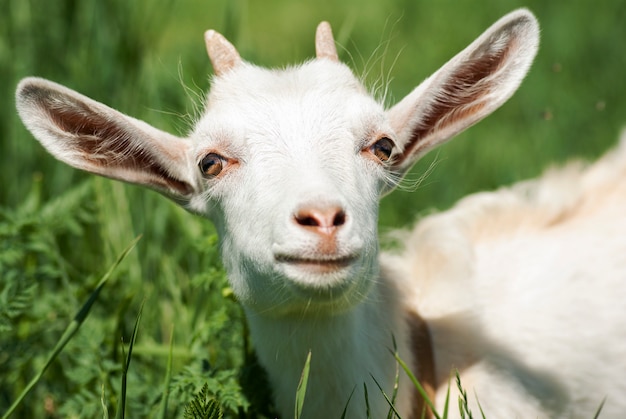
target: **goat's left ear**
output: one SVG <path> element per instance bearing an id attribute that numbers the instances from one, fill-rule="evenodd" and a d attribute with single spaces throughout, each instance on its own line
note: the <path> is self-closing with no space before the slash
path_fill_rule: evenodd
<path id="1" fill-rule="evenodd" d="M 520 9 L 503 17 L 460 53 L 388 111 L 388 118 L 397 135 L 396 142 L 402 150 L 393 163 L 393 170 L 400 174 L 404 173 L 424 154 L 485 117 L 502 105 L 516 90 L 525 76 L 536 54 L 539 41 L 539 28 L 535 17 L 528 10 Z"/>

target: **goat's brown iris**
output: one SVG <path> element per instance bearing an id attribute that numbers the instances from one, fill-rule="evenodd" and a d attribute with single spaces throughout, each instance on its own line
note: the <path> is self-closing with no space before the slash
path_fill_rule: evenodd
<path id="1" fill-rule="evenodd" d="M 221 156 L 215 153 L 210 153 L 203 157 L 199 164 L 199 167 L 204 177 L 208 178 L 212 178 L 217 176 L 221 173 L 224 168 L 225 164 L 225 159 Z"/>
<path id="2" fill-rule="evenodd" d="M 392 140 L 386 137 L 380 139 L 370 147 L 370 150 L 380 161 L 385 162 L 389 160 L 391 156 L 393 150 L 394 144 Z"/>

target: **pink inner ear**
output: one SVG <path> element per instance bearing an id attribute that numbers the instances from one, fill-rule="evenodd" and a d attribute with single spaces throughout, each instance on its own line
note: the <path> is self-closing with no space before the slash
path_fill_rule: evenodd
<path id="1" fill-rule="evenodd" d="M 50 96 L 54 93 L 49 92 L 46 98 L 48 103 L 40 97 L 41 107 L 49 116 L 51 121 L 63 132 L 71 136 L 66 140 L 72 144 L 66 144 L 74 151 L 80 154 L 80 158 L 88 170 L 110 177 L 126 181 L 141 183 L 165 191 L 173 191 L 184 196 L 192 193 L 193 189 L 188 183 L 173 177 L 157 156 L 157 151 L 165 158 L 177 158 L 161 148 L 156 140 L 146 145 L 138 138 L 147 135 L 136 128 L 106 117 L 103 113 L 92 110 L 87 104 L 64 97 L 59 100 Z M 145 146 L 150 145 L 152 150 Z M 63 106 L 57 105 L 63 102 Z"/>
<path id="2" fill-rule="evenodd" d="M 505 63 L 512 48 L 513 43 L 509 42 L 499 49 L 491 48 L 476 51 L 470 59 L 457 69 L 453 74 L 445 75 L 446 78 L 424 113 L 413 129 L 410 138 L 405 147 L 404 156 L 419 155 L 437 145 L 435 132 L 459 124 L 457 133 L 478 120 L 472 116 L 478 114 L 487 104 L 482 99 L 492 91 L 496 79 L 492 77 L 501 67 Z M 423 140 L 434 137 L 434 141 Z M 432 84 L 437 84 L 436 78 Z"/>

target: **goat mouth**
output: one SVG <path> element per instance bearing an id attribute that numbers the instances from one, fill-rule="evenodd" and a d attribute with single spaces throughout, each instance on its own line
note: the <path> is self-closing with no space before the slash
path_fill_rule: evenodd
<path id="1" fill-rule="evenodd" d="M 304 257 L 282 254 L 276 254 L 275 259 L 279 266 L 279 271 L 287 280 L 287 285 L 300 305 L 304 301 L 304 306 L 298 306 L 308 311 L 314 307 L 322 308 L 326 314 L 329 308 L 335 313 L 348 308 L 360 301 L 359 296 L 366 295 L 368 284 L 367 277 L 359 274 L 362 263 L 360 254 L 351 254 L 344 256 L 330 256 L 320 255 Z"/>
<path id="2" fill-rule="evenodd" d="M 352 255 L 341 257 L 300 257 L 288 255 L 276 255 L 275 259 L 277 262 L 298 268 L 311 273 L 322 274 L 337 272 L 350 266 L 358 259 L 358 256 Z"/>

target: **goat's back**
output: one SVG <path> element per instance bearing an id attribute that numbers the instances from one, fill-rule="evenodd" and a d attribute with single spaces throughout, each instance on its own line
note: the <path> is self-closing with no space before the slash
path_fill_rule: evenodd
<path id="1" fill-rule="evenodd" d="M 606 396 L 602 417 L 617 417 L 626 410 L 626 293 L 626 138 L 625 134 L 619 147 L 589 167 L 577 162 L 549 171 L 541 178 L 496 191 L 468 196 L 449 211 L 424 218 L 409 235 L 403 255 L 383 258 L 388 263 L 393 263 L 400 287 L 408 297 L 407 303 L 428 321 L 433 338 L 436 371 L 441 391 L 438 399 L 444 398 L 451 368 L 457 368 L 472 400 L 474 389 L 487 417 L 584 417 L 591 417 Z"/>

